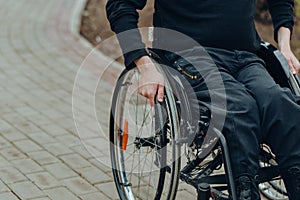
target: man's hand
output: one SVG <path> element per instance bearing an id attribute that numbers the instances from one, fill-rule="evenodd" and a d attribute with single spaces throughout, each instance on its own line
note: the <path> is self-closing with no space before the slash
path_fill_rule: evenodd
<path id="1" fill-rule="evenodd" d="M 154 101 L 155 95 L 159 102 L 163 102 L 164 92 L 164 79 L 162 75 L 158 72 L 154 64 L 151 59 L 147 56 L 143 56 L 135 61 L 135 63 L 139 71 L 141 76 L 140 78 L 140 82 L 138 92 L 143 96 L 149 99 L 151 107 L 155 105 L 155 99 Z"/>
<path id="2" fill-rule="evenodd" d="M 283 55 L 284 55 L 288 62 L 290 69 L 293 74 L 297 74 L 300 78 L 300 65 L 299 61 L 296 57 L 292 51 L 290 47 L 290 36 L 291 34 L 289 29 L 284 27 L 281 27 L 278 32 L 278 45 L 279 49 Z"/>
<path id="3" fill-rule="evenodd" d="M 297 74 L 300 78 L 300 64 L 298 60 L 295 56 L 291 50 L 282 50 L 281 52 L 285 57 L 287 60 L 289 64 L 290 69 L 293 74 Z"/>

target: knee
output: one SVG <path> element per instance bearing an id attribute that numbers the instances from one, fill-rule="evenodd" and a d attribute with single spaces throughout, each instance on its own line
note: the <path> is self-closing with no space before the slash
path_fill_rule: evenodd
<path id="1" fill-rule="evenodd" d="M 230 99 L 227 104 L 227 118 L 230 118 L 230 120 L 233 120 L 235 124 L 241 126 L 242 129 L 246 127 L 247 129 L 254 130 L 254 128 L 257 133 L 258 131 L 258 126 L 260 118 L 258 106 L 256 100 L 249 94 L 245 93 L 241 93 L 240 95 L 235 98 L 231 99 L 229 96 L 229 100 Z"/>
<path id="2" fill-rule="evenodd" d="M 256 101 L 250 94 L 246 93 L 242 93 L 234 98 L 228 97 L 227 102 L 228 110 L 231 111 L 238 111 L 236 112 L 243 114 L 241 113 L 257 112 L 258 110 L 257 103 Z"/>

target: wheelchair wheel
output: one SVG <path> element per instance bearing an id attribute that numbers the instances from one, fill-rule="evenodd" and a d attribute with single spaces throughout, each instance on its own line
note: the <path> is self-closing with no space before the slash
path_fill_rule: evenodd
<path id="1" fill-rule="evenodd" d="M 285 188 L 284 183 L 280 176 L 278 177 L 276 177 L 272 180 L 262 183 L 259 184 L 259 189 L 262 195 L 271 200 L 288 200 L 288 198 L 287 193 Z M 267 146 L 264 146 L 264 154 L 268 155 L 267 156 L 260 159 L 260 167 L 268 167 L 277 166 L 277 164 L 274 158 L 274 157 Z"/>
<path id="2" fill-rule="evenodd" d="M 180 167 L 180 146 L 176 141 L 178 134 L 178 119 L 175 102 L 172 98 L 171 93 L 166 90 L 165 98 L 162 104 L 157 103 L 153 108 L 147 99 L 138 94 L 139 78 L 138 70 L 134 69 L 129 71 L 125 70 L 121 75 L 118 81 L 113 95 L 110 122 L 110 148 L 112 168 L 114 179 L 120 199 L 175 199 L 179 177 L 178 175 Z"/>

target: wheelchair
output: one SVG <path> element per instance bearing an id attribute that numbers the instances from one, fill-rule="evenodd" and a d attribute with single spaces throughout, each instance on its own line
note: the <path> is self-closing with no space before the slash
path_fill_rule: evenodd
<path id="1" fill-rule="evenodd" d="M 175 199 L 178 192 L 178 186 L 188 184 L 195 188 L 198 200 L 219 199 L 237 199 L 230 161 L 230 154 L 224 137 L 218 129 L 212 128 L 208 135 L 208 128 L 210 124 L 210 110 L 203 108 L 200 113 L 199 128 L 194 131 L 193 121 L 189 104 L 181 78 L 177 75 L 170 72 L 164 65 L 168 64 L 163 57 L 153 50 L 150 50 L 150 55 L 157 64 L 159 70 L 165 78 L 165 95 L 163 104 L 156 102 L 155 106 L 151 107 L 147 99 L 138 94 L 139 78 L 138 69 L 124 70 L 117 81 L 112 100 L 110 122 L 110 147 L 112 170 L 115 183 L 120 199 L 124 200 L 143 199 L 163 199 L 170 200 Z M 261 167 L 259 171 L 259 188 L 261 195 L 267 199 L 278 200 L 288 199 L 287 194 L 276 163 L 274 155 L 268 147 L 262 144 L 260 154 L 259 163 Z M 276 48 L 267 43 L 262 43 L 261 48 L 258 55 L 265 60 L 269 72 L 279 85 L 290 88 L 295 95 L 300 96 L 299 81 L 298 77 L 290 74 L 286 61 Z"/>

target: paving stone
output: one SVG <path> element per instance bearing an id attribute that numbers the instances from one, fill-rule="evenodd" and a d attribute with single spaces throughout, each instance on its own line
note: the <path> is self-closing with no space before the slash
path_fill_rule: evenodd
<path id="1" fill-rule="evenodd" d="M 32 152 L 28 153 L 28 156 L 34 160 L 41 165 L 45 165 L 59 162 L 59 160 L 48 152 L 46 151 L 39 151 L 37 152 Z"/>
<path id="2" fill-rule="evenodd" d="M 33 115 L 31 116 L 25 116 L 30 122 L 34 124 L 40 126 L 38 127 L 42 129 L 41 130 L 46 132 L 48 133 L 47 131 L 43 130 L 42 130 L 44 126 L 48 126 L 54 122 L 52 121 L 47 117 L 43 115 Z M 47 105 L 39 103 L 35 103 L 34 105 L 37 110 L 43 110 L 45 106 L 46 108 L 47 106 Z M 32 106 L 30 103 L 28 104 Z"/>
<path id="3" fill-rule="evenodd" d="M 106 138 L 98 137 L 96 138 L 87 140 L 86 143 L 94 147 L 96 151 L 103 152 L 107 154 L 105 155 L 109 155 L 110 149 L 109 144 L 110 144 L 108 139 Z"/>
<path id="4" fill-rule="evenodd" d="M 3 192 L 5 193 L 0 193 L 0 199 L 3 200 L 19 200 L 19 199 L 14 193 L 10 192 Z"/>
<path id="5" fill-rule="evenodd" d="M 26 155 L 25 154 L 21 152 L 17 149 L 13 147 L 9 147 L 11 148 L 2 149 L 0 153 L 1 153 L 4 158 L 10 161 L 13 160 L 26 158 Z"/>
<path id="6" fill-rule="evenodd" d="M 53 121 L 50 125 L 48 121 L 48 124 L 42 125 L 39 127 L 43 130 L 50 135 L 54 136 L 58 136 L 67 134 L 68 132 L 63 128 L 56 124 L 53 124 Z M 50 119 L 49 120 L 51 123 Z"/>
<path id="7" fill-rule="evenodd" d="M 46 133 L 42 132 L 36 132 L 38 133 L 34 133 L 28 134 L 29 137 L 37 143 L 40 144 L 47 144 L 52 143 L 57 141 L 51 136 Z"/>
<path id="8" fill-rule="evenodd" d="M 76 170 L 82 177 L 92 184 L 97 184 L 110 181 L 112 180 L 112 178 L 98 168 L 93 166 L 91 167 L 81 168 Z"/>
<path id="9" fill-rule="evenodd" d="M 44 190 L 45 193 L 49 196 L 51 200 L 79 200 L 79 199 L 74 193 L 70 192 L 67 188 L 63 187 L 59 187 L 57 188 L 50 189 L 48 190 Z"/>
<path id="10" fill-rule="evenodd" d="M 115 187 L 115 183 L 113 182 L 107 182 L 109 183 L 105 183 L 97 184 L 96 187 L 102 192 L 106 195 L 110 197 L 112 199 L 119 199 L 119 197 L 117 193 L 117 191 Z"/>
<path id="11" fill-rule="evenodd" d="M 14 142 L 13 141 L 14 145 L 15 145 L 23 152 L 29 153 L 27 152 L 29 152 L 42 150 L 41 146 L 40 146 L 34 142 L 28 139 L 26 140 L 22 140 Z"/>
<path id="12" fill-rule="evenodd" d="M 15 108 L 15 111 L 19 113 L 20 115 L 25 116 L 30 116 L 39 114 L 39 112 L 33 108 L 28 106 L 27 104 L 27 106 L 23 106 L 21 107 Z M 19 90 L 18 92 L 20 92 Z M 24 92 L 24 89 L 23 90 Z"/>
<path id="13" fill-rule="evenodd" d="M 69 154 L 73 153 L 73 151 L 69 149 L 69 148 L 64 145 L 60 143 L 56 143 L 58 142 L 54 143 L 49 143 L 44 145 L 44 148 L 48 151 L 55 156 L 66 155 L 64 154 Z"/>
<path id="14" fill-rule="evenodd" d="M 40 173 L 35 173 L 26 175 L 31 181 L 41 189 L 44 190 L 44 189 L 48 189 L 60 186 L 60 183 L 51 175 L 47 172 L 38 172 Z"/>
<path id="15" fill-rule="evenodd" d="M 100 192 L 94 192 L 96 193 L 91 193 L 83 195 L 80 195 L 80 198 L 83 200 L 97 200 L 95 199 L 102 200 L 109 200 L 109 198 L 102 193 Z"/>
<path id="16" fill-rule="evenodd" d="M 176 197 L 178 199 L 197 199 L 195 198 L 197 195 L 196 191 L 194 188 L 195 192 L 193 192 L 193 194 L 189 192 L 183 191 L 178 191 Z"/>
<path id="17" fill-rule="evenodd" d="M 38 127 L 30 121 L 25 118 L 23 118 L 27 120 L 28 121 L 18 123 L 14 123 L 13 126 L 17 128 L 19 131 L 23 133 L 34 132 L 40 131 L 40 128 Z"/>
<path id="18" fill-rule="evenodd" d="M 73 135 L 70 134 L 66 135 L 58 136 L 55 138 L 63 144 L 69 147 L 80 145 L 81 145 L 80 139 L 77 137 Z"/>
<path id="19" fill-rule="evenodd" d="M 68 98 L 71 96 L 71 92 L 73 91 L 68 91 L 61 89 L 56 89 L 58 90 L 53 90 L 49 92 L 54 95 L 63 99 Z M 58 81 L 65 81 L 65 79 L 55 79 Z M 65 108 L 68 109 L 70 108 Z"/>
<path id="20" fill-rule="evenodd" d="M 12 89 L 8 91 L 13 95 L 18 97 L 21 93 L 23 95 L 27 93 L 25 89 L 24 88 L 19 86 L 14 86 L 16 87 L 9 87 Z M 15 107 L 12 109 L 24 108 L 28 107 L 28 105 L 24 103 L 23 107 L 22 105 L 19 105 L 19 107 Z M 23 116 L 27 116 L 27 113 L 26 115 L 22 115 L 22 111 L 18 112 L 17 110 L 17 112 Z"/>
<path id="21" fill-rule="evenodd" d="M 10 162 L 20 171 L 24 174 L 28 174 L 42 171 L 44 170 L 42 167 L 33 160 L 31 159 L 21 159 L 17 160 L 14 160 Z"/>
<path id="22" fill-rule="evenodd" d="M 64 120 L 63 120 L 59 118 L 55 120 L 53 120 L 53 121 L 58 124 L 60 124 L 58 125 L 64 129 L 62 130 L 67 130 L 67 133 L 72 133 L 73 135 L 77 135 L 77 134 L 76 130 L 74 126 L 74 122 L 73 118 L 64 118 Z M 57 133 L 59 133 L 58 131 Z M 60 135 L 62 135 L 61 133 Z"/>
<path id="23" fill-rule="evenodd" d="M 37 198 L 33 198 L 29 200 L 52 200 L 48 197 L 39 197 Z"/>
<path id="24" fill-rule="evenodd" d="M 7 131 L 5 130 L 10 130 L 12 127 L 12 125 L 1 119 L 0 120 L 0 132 L 4 132 L 3 133 Z M 6 107 L 2 108 L 1 109 L 1 110 L 5 108 Z M 11 110 L 10 111 L 11 113 Z"/>
<path id="25" fill-rule="evenodd" d="M 7 141 L 4 137 L 3 138 L 1 133 L 0 135 L 0 149 L 7 148 L 11 147 L 13 145 L 11 143 Z"/>
<path id="26" fill-rule="evenodd" d="M 106 168 L 110 168 L 111 170 L 111 159 L 109 153 L 108 155 L 97 157 L 94 158 L 98 161 L 99 165 L 100 164 Z"/>
<path id="27" fill-rule="evenodd" d="M 102 161 L 96 158 L 92 158 L 94 159 L 89 159 L 89 163 L 90 161 L 91 163 L 102 171 L 106 173 L 107 175 L 107 173 L 111 173 L 111 171 L 112 171 L 110 166 L 107 165 L 111 165 L 109 163 L 106 165 L 105 165 L 101 162 Z"/>
<path id="28" fill-rule="evenodd" d="M 59 157 L 67 164 L 65 165 L 67 165 L 74 169 L 82 168 L 86 167 L 90 167 L 91 165 L 91 163 L 90 163 L 84 159 L 84 158 L 77 154 L 72 154 L 68 155 L 64 155 Z"/>
<path id="29" fill-rule="evenodd" d="M 61 111 L 57 110 L 52 108 L 52 109 L 45 110 L 42 112 L 47 113 L 47 117 L 51 119 L 54 119 L 66 117 Z M 59 88 L 58 86 L 57 88 Z"/>
<path id="30" fill-rule="evenodd" d="M 3 133 L 2 136 L 8 140 L 8 141 L 15 142 L 15 141 L 27 139 L 27 137 L 22 133 L 14 128 L 10 129 L 10 130 L 11 131 Z"/>
<path id="31" fill-rule="evenodd" d="M 2 114 L 6 114 L 11 112 L 11 108 L 9 106 L 3 105 L 0 107 L 0 111 Z M 9 127 L 0 127 L 0 132 L 4 132 L 2 133 L 7 132 L 5 131 L 11 129 L 12 125 L 11 127 L 7 128 Z M 2 93 L 7 92 L 7 89 L 3 89 L 3 91 L 1 91 Z"/>
<path id="32" fill-rule="evenodd" d="M 4 167 L 11 166 L 11 163 L 9 162 L 4 158 L 0 155 L 0 168 Z"/>
<path id="33" fill-rule="evenodd" d="M 109 151 L 103 152 L 100 151 L 99 148 L 96 148 L 90 144 L 87 144 L 86 141 L 83 141 L 83 144 L 85 148 L 86 148 L 89 153 L 91 158 L 96 158 L 105 157 L 107 155 L 109 157 L 110 157 L 109 155 Z"/>
<path id="34" fill-rule="evenodd" d="M 99 132 L 102 130 L 98 127 L 98 124 L 94 122 L 92 123 L 86 122 L 81 122 L 79 121 L 77 126 L 78 128 L 78 135 L 81 139 L 82 140 L 86 140 L 95 138 L 99 136 Z M 88 117 L 90 118 L 89 115 Z"/>
<path id="35" fill-rule="evenodd" d="M 78 195 L 85 194 L 98 191 L 97 190 L 97 189 L 90 184 L 82 178 L 81 177 L 77 177 L 75 178 L 67 179 L 63 180 L 64 185 L 74 193 Z"/>
<path id="36" fill-rule="evenodd" d="M 1 181 L 0 182 L 0 193 L 7 192 L 9 192 L 10 191 L 8 187 Z M 1 199 L 1 198 L 0 197 L 0 199 Z"/>
<path id="37" fill-rule="evenodd" d="M 25 199 L 41 197 L 46 196 L 38 187 L 31 182 L 29 181 L 24 181 L 26 182 L 22 182 L 11 184 L 9 186 L 21 199 Z"/>
<path id="38" fill-rule="evenodd" d="M 71 147 L 71 149 L 81 155 L 83 158 L 88 159 L 93 158 L 93 154 L 92 156 L 91 153 L 87 151 L 88 150 L 84 147 L 86 146 L 80 145 L 76 146 Z"/>
<path id="39" fill-rule="evenodd" d="M 56 163 L 54 164 L 46 165 L 43 167 L 57 179 L 64 179 L 78 176 L 78 174 L 76 173 L 71 169 L 64 164 L 60 163 Z"/>
<path id="40" fill-rule="evenodd" d="M 5 168 L 0 168 L 0 178 L 3 182 L 7 184 L 12 183 L 14 183 L 26 180 L 28 179 L 16 169 L 13 167 L 3 167 Z"/>
<path id="41" fill-rule="evenodd" d="M 13 127 L 17 124 L 22 124 L 28 122 L 25 118 L 19 115 L 18 113 L 14 112 L 10 112 L 10 113 L 3 115 L 2 114 L 2 119 L 3 119 L 8 123 L 12 125 Z M 2 101 L 5 100 L 7 104 L 5 105 L 9 105 L 18 106 L 18 104 L 23 105 L 25 105 L 19 99 L 14 96 L 10 94 L 10 96 L 1 96 L 1 99 Z"/>

